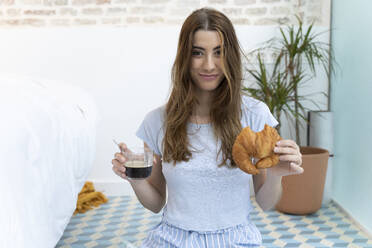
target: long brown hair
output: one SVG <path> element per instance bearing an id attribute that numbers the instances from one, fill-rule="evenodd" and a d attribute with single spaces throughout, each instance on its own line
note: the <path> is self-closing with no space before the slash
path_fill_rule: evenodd
<path id="1" fill-rule="evenodd" d="M 232 156 L 232 147 L 236 137 L 240 132 L 242 128 L 240 120 L 241 116 L 241 84 L 242 78 L 241 49 L 231 22 L 222 12 L 207 8 L 203 8 L 194 11 L 185 21 L 181 29 L 179 38 L 176 58 L 172 68 L 172 89 L 166 106 L 165 129 L 165 134 L 163 142 L 163 160 L 166 162 L 172 162 L 188 161 L 192 155 L 189 149 L 189 142 L 187 134 L 187 124 L 194 108 L 193 108 L 198 102 L 194 93 L 194 85 L 192 82 L 190 71 L 192 50 L 192 43 L 195 32 L 199 30 L 206 30 L 217 31 L 222 42 L 221 47 L 222 70 L 224 74 L 224 78 L 220 84 L 215 90 L 214 97 L 212 101 L 210 113 L 210 118 L 214 134 L 221 142 L 221 146 L 218 155 L 222 150 L 222 162 L 219 166 L 226 164 L 228 158 L 233 166 L 235 166 Z"/>

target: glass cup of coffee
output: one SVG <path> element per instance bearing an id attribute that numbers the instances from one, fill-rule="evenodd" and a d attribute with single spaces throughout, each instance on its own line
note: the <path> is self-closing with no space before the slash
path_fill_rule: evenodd
<path id="1" fill-rule="evenodd" d="M 125 163 L 126 173 L 127 177 L 131 179 L 143 179 L 149 177 L 151 174 L 153 163 L 154 155 L 152 150 L 146 147 L 128 147 L 128 151 L 123 151 L 123 153 L 127 160 Z"/>

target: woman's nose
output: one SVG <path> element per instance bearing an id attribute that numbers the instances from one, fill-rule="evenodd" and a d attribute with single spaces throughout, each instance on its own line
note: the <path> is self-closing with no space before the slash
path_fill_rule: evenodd
<path id="1" fill-rule="evenodd" d="M 207 56 L 204 61 L 203 65 L 203 69 L 207 71 L 211 71 L 211 70 L 215 69 L 215 64 L 214 60 L 212 56 Z"/>

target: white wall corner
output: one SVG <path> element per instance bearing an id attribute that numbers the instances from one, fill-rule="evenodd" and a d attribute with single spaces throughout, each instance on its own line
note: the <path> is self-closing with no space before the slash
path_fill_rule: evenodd
<path id="1" fill-rule="evenodd" d="M 95 180 L 91 180 L 93 183 L 96 191 L 101 192 L 107 196 L 126 196 L 130 195 L 131 196 L 135 196 L 135 194 L 131 186 L 128 182 L 124 180 L 118 181 L 107 181 Z"/>
<path id="2" fill-rule="evenodd" d="M 361 224 L 345 209 L 341 206 L 341 204 L 336 201 L 337 200 L 332 199 L 333 202 L 341 211 L 352 223 L 354 225 L 358 228 L 366 235 L 369 240 L 372 240 L 372 230 L 367 229 L 366 227 Z"/>

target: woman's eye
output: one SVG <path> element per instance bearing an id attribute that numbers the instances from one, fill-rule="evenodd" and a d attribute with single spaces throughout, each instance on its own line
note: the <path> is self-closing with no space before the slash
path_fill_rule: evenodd
<path id="1" fill-rule="evenodd" d="M 221 51 L 219 50 L 214 53 L 218 56 L 222 55 L 221 54 Z"/>
<path id="2" fill-rule="evenodd" d="M 198 51 L 192 51 L 192 55 L 194 56 L 198 56 L 202 55 L 202 52 Z"/>

